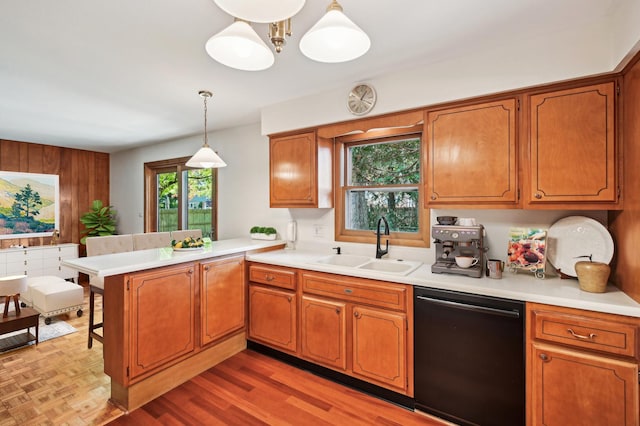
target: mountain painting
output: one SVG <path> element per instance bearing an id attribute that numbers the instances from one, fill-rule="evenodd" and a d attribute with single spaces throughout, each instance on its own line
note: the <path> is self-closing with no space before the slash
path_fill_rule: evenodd
<path id="1" fill-rule="evenodd" d="M 59 177 L 55 175 L 11 172 L 0 171 L 0 239 L 48 236 L 58 227 L 59 219 Z"/>

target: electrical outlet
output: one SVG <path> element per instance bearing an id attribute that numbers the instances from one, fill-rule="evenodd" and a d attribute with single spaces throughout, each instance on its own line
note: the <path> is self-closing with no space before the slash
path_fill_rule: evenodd
<path id="1" fill-rule="evenodd" d="M 320 238 L 324 237 L 325 229 L 325 225 L 315 224 L 313 225 L 314 233 L 315 234 L 313 234 L 315 238 Z"/>

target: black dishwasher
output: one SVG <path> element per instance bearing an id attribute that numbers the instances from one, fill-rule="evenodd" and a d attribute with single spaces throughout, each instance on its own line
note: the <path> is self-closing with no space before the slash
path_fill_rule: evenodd
<path id="1" fill-rule="evenodd" d="M 415 287 L 414 319 L 415 323 L 415 408 L 461 425 L 525 425 L 525 303 L 493 297 L 474 295 L 445 290 Z"/>

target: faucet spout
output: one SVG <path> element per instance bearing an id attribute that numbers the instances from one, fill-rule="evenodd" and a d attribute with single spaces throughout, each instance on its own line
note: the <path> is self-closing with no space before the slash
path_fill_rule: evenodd
<path id="1" fill-rule="evenodd" d="M 389 225 L 385 217 L 381 216 L 377 222 L 376 239 L 376 258 L 381 259 L 384 255 L 388 253 L 388 248 L 389 242 L 387 238 L 386 245 L 385 249 L 382 249 L 381 244 L 381 224 L 384 223 L 384 235 L 390 235 Z"/>

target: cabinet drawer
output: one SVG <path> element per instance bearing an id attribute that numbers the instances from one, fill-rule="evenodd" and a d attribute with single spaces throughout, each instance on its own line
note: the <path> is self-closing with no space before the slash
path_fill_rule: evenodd
<path id="1" fill-rule="evenodd" d="M 251 265 L 249 269 L 249 277 L 250 281 L 293 290 L 296 290 L 296 282 L 295 271 L 254 265 Z"/>
<path id="2" fill-rule="evenodd" d="M 326 296 L 364 304 L 397 310 L 406 311 L 407 290 L 404 286 L 390 283 L 381 283 L 369 280 L 333 275 L 317 273 L 302 273 L 302 280 L 303 292 Z"/>
<path id="3" fill-rule="evenodd" d="M 598 318 L 581 315 L 541 310 L 533 310 L 534 338 L 582 348 L 595 350 L 632 357 L 636 357 L 637 337 L 637 329 L 635 325 L 616 322 L 603 318 Z"/>

